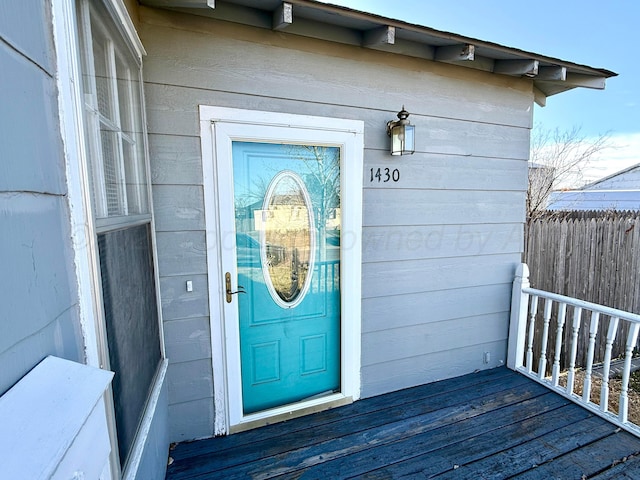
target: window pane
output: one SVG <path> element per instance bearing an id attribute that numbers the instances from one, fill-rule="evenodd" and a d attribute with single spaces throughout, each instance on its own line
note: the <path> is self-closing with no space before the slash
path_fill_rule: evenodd
<path id="1" fill-rule="evenodd" d="M 99 29 L 93 24 L 93 43 L 94 66 L 95 72 L 95 88 L 97 99 L 97 106 L 100 113 L 107 118 L 113 119 L 112 96 L 110 77 L 109 73 L 108 56 L 105 39 L 99 35 Z"/>
<path id="2" fill-rule="evenodd" d="M 101 142 L 104 172 L 104 185 L 106 196 L 108 216 L 122 215 L 126 214 L 121 185 L 118 156 L 118 142 L 117 133 L 103 129 L 101 132 Z"/>
<path id="3" fill-rule="evenodd" d="M 118 94 L 118 104 L 120 112 L 120 122 L 122 131 L 130 135 L 134 129 L 134 119 L 133 121 L 134 112 L 140 107 L 134 104 L 131 95 L 131 90 L 132 88 L 130 72 L 120 55 L 116 54 L 116 70 Z"/>
<path id="4" fill-rule="evenodd" d="M 132 143 L 125 140 L 123 143 L 123 149 L 128 207 L 128 214 L 141 214 L 149 212 L 146 191 L 145 177 L 142 164 L 136 160 L 143 157 L 140 146 L 141 142 Z"/>
<path id="5" fill-rule="evenodd" d="M 116 51 L 116 65 L 120 119 L 123 136 L 123 156 L 128 209 L 128 214 L 143 214 L 149 212 L 147 197 L 147 189 L 143 133 L 141 129 L 142 124 L 141 117 L 141 112 L 139 72 L 128 67 L 118 51 Z"/>
<path id="6" fill-rule="evenodd" d="M 92 193 L 94 212 L 97 218 L 146 214 L 150 213 L 143 121 L 141 85 L 141 70 L 136 59 L 109 18 L 109 15 L 100 2 L 87 2 L 90 19 L 79 25 L 86 25 L 89 32 L 83 32 L 80 36 L 83 43 L 83 74 L 85 78 L 85 99 L 88 143 L 92 151 L 89 170 L 92 174 Z M 88 120 L 93 116 L 97 117 L 95 121 Z"/>

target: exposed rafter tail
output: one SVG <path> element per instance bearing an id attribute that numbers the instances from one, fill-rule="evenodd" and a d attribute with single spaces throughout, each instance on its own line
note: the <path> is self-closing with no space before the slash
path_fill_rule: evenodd
<path id="1" fill-rule="evenodd" d="M 494 66 L 494 73 L 517 76 L 523 76 L 534 77 L 538 75 L 539 65 L 539 60 L 532 60 L 526 59 L 524 60 L 496 60 Z"/>
<path id="2" fill-rule="evenodd" d="M 273 13 L 273 24 L 272 28 L 275 30 L 282 30 L 290 26 L 293 22 L 293 8 L 291 3 L 283 2 Z"/>
<path id="3" fill-rule="evenodd" d="M 367 47 L 373 47 L 381 45 L 393 45 L 395 42 L 395 27 L 391 26 L 384 26 L 370 30 L 364 32 L 363 37 L 362 46 Z"/>
<path id="4" fill-rule="evenodd" d="M 566 67 L 554 66 L 543 66 L 539 67 L 537 79 L 539 80 L 558 81 L 566 81 L 567 74 Z"/>
<path id="5" fill-rule="evenodd" d="M 588 88 L 597 89 L 601 90 L 605 88 L 606 79 L 603 77 L 573 73 L 567 73 L 566 83 L 572 86 Z"/>
<path id="6" fill-rule="evenodd" d="M 475 46 L 471 44 L 459 44 L 457 45 L 437 47 L 434 56 L 434 60 L 439 61 L 473 61 L 475 58 Z"/>

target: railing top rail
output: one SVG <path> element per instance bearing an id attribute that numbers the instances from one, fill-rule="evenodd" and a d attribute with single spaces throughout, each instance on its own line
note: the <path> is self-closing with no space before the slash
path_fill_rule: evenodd
<path id="1" fill-rule="evenodd" d="M 640 323 L 640 315 L 613 308 L 574 298 L 528 287 L 521 289 L 523 293 L 553 300 L 565 304 L 583 308 L 583 309 L 594 310 L 611 317 L 615 317 L 635 323 Z"/>

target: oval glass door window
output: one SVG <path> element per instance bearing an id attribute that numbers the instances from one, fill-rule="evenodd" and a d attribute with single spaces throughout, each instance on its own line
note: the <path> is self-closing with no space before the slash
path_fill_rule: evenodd
<path id="1" fill-rule="evenodd" d="M 313 211 L 309 193 L 299 175 L 292 171 L 285 170 L 278 173 L 270 182 L 263 204 L 261 236 L 261 255 L 263 271 L 269 293 L 277 304 L 284 308 L 293 308 L 301 302 L 309 288 L 314 266 L 315 252 L 315 232 Z"/>

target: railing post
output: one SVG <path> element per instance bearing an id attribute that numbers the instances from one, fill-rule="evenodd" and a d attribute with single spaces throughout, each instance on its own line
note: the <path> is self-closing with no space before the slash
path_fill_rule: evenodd
<path id="1" fill-rule="evenodd" d="M 523 366 L 527 317 L 529 294 L 523 293 L 523 289 L 529 288 L 529 270 L 526 264 L 522 263 L 517 268 L 513 284 L 509 332 L 508 345 L 507 366 L 514 370 Z"/>

